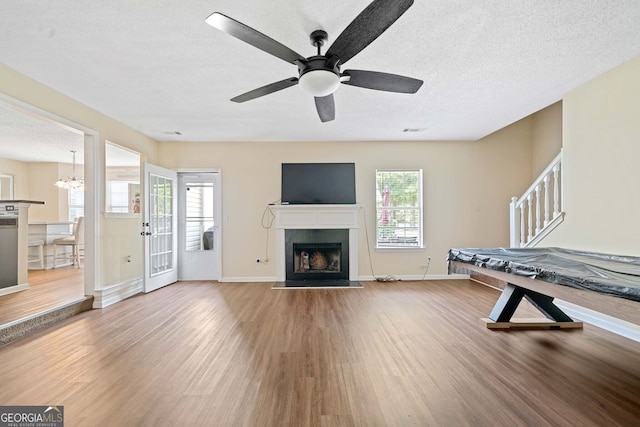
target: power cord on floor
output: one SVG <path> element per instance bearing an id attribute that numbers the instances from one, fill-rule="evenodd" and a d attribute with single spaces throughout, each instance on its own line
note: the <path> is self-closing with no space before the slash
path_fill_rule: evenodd
<path id="1" fill-rule="evenodd" d="M 373 265 L 371 257 L 371 251 L 367 223 L 366 212 L 364 207 L 362 208 L 363 216 L 363 220 L 365 232 L 365 241 L 366 239 L 368 257 L 371 273 L 374 278 L 376 282 L 394 282 L 402 280 L 390 275 L 382 277 L 376 277 L 373 269 Z"/>
<path id="2" fill-rule="evenodd" d="M 426 276 L 427 275 L 431 260 L 431 257 L 428 257 L 427 259 L 427 263 L 425 267 L 425 272 L 422 278 L 422 280 L 425 280 Z"/>
<path id="3" fill-rule="evenodd" d="M 261 224 L 264 229 L 266 233 L 265 252 L 265 257 L 263 261 L 266 263 L 269 261 L 268 255 L 269 243 L 269 232 L 272 226 L 275 219 L 275 215 L 273 213 L 270 209 L 270 206 L 274 205 L 281 200 L 278 200 L 271 203 L 266 206 L 261 219 Z"/>
<path id="4" fill-rule="evenodd" d="M 384 277 L 376 277 L 375 280 L 379 282 L 390 282 L 401 281 L 401 279 L 395 278 L 397 277 L 390 275 L 388 275 Z"/>
<path id="5" fill-rule="evenodd" d="M 369 241 L 368 226 L 367 228 L 366 214 L 364 206 L 362 208 L 363 216 L 363 220 L 365 232 L 365 239 L 367 246 L 367 251 L 370 268 L 372 276 L 375 278 L 375 276 L 372 263 L 370 246 Z"/>
<path id="6" fill-rule="evenodd" d="M 373 269 L 373 265 L 371 257 L 371 252 L 369 240 L 369 236 L 366 218 L 366 212 L 364 207 L 362 208 L 363 214 L 363 218 L 367 248 L 368 258 L 372 275 L 377 282 L 394 282 L 403 280 L 392 275 L 388 275 L 383 277 L 376 277 Z M 427 274 L 430 266 L 431 258 L 430 255 L 427 259 L 427 262 L 425 266 L 425 271 L 422 277 L 422 280 L 425 280 Z"/>

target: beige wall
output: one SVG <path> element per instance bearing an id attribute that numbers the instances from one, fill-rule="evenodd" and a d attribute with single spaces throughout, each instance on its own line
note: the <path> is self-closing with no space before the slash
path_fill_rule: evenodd
<path id="1" fill-rule="evenodd" d="M 68 205 L 66 198 L 66 191 L 59 190 L 54 184 L 60 177 L 60 169 L 58 163 L 28 163 L 28 172 L 29 190 L 28 197 L 30 200 L 43 201 L 45 205 L 32 205 L 29 210 L 29 220 L 33 222 L 49 221 L 54 222 L 67 220 L 67 212 L 61 215 Z"/>
<path id="2" fill-rule="evenodd" d="M 533 182 L 562 150 L 562 100 L 528 116 L 496 133 L 504 132 L 517 124 L 518 131 L 518 135 L 513 141 L 520 143 L 524 141 L 528 141 L 530 150 L 530 163 L 525 166 L 530 173 L 529 184 Z M 494 134 L 484 138 L 484 141 L 489 141 L 496 135 Z M 493 153 L 498 157 L 503 155 L 499 152 Z M 519 197 L 523 194 L 519 193 L 511 196 Z"/>
<path id="3" fill-rule="evenodd" d="M 266 205 L 279 199 L 281 162 L 355 162 L 357 202 L 364 205 L 367 231 L 370 237 L 371 256 L 376 276 L 395 275 L 422 275 L 427 256 L 433 257 L 429 274 L 446 274 L 446 251 L 452 247 L 508 245 L 508 204 L 511 196 L 523 191 L 530 184 L 531 166 L 530 125 L 519 122 L 477 142 L 293 142 L 271 143 L 262 142 L 226 143 L 160 143 L 160 164 L 170 168 L 220 168 L 222 172 L 223 248 L 222 278 L 255 277 L 275 277 L 275 264 L 257 264 L 255 260 L 264 256 L 267 234 L 260 224 Z M 425 236 L 426 249 L 418 251 L 375 252 L 375 172 L 376 168 L 422 168 L 424 172 Z M 359 270 L 362 277 L 371 275 L 364 226 L 359 244 Z M 270 230 L 269 258 L 274 259 L 274 231 Z"/>
<path id="4" fill-rule="evenodd" d="M 532 181 L 534 181 L 560 152 L 562 148 L 562 100 L 549 106 L 544 109 L 537 112 L 530 116 L 532 123 L 532 132 L 531 136 L 532 146 Z"/>
<path id="5" fill-rule="evenodd" d="M 640 256 L 640 185 L 640 169 L 637 164 L 640 157 L 640 73 L 640 61 L 639 57 L 591 81 L 567 94 L 563 103 L 564 129 L 563 170 L 563 210 L 567 213 L 564 222 L 548 237 L 541 243 L 545 246 L 559 246 L 583 250 Z"/>

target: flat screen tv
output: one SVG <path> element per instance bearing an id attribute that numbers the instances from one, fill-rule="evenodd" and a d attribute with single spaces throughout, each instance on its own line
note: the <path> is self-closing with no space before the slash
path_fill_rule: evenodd
<path id="1" fill-rule="evenodd" d="M 281 204 L 356 204 L 355 185 L 355 163 L 282 163 Z"/>

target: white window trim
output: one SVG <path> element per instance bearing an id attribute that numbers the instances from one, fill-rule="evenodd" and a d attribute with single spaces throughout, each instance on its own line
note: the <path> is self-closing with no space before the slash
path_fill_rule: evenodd
<path id="1" fill-rule="evenodd" d="M 423 171 L 422 168 L 390 169 L 382 168 L 384 169 L 376 169 L 376 192 L 377 190 L 377 177 L 379 172 L 419 172 L 418 207 L 416 208 L 419 212 L 418 218 L 419 238 L 419 245 L 403 245 L 393 246 L 379 245 L 378 236 L 378 218 L 380 214 L 377 204 L 377 196 L 376 194 L 375 215 L 375 248 L 376 252 L 410 252 L 423 251 L 425 247 L 424 230 L 424 205 L 423 201 L 424 183 Z"/>

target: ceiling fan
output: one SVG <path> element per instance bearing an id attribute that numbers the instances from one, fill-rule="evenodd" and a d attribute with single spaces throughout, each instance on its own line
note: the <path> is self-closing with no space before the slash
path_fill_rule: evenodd
<path id="1" fill-rule="evenodd" d="M 217 12 L 210 15 L 205 21 L 211 26 L 298 67 L 298 77 L 292 77 L 260 87 L 235 97 L 231 101 L 241 103 L 279 91 L 298 84 L 306 91 L 314 96 L 317 111 L 322 122 L 335 120 L 335 108 L 333 92 L 339 87 L 340 83 L 364 88 L 401 93 L 416 93 L 423 83 L 421 80 L 399 75 L 380 72 L 360 70 L 348 70 L 340 71 L 340 67 L 370 44 L 388 28 L 413 4 L 413 0 L 374 0 L 357 16 L 337 38 L 322 56 L 321 49 L 328 39 L 327 33 L 322 30 L 313 31 L 310 36 L 311 44 L 317 48 L 317 55 L 306 58 L 282 44 L 244 24 Z"/>

